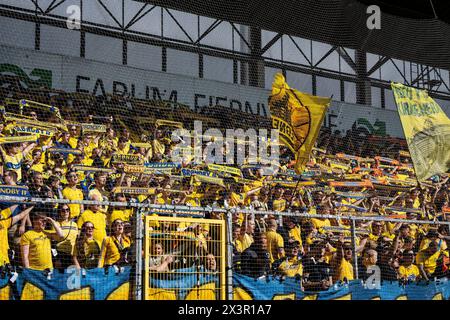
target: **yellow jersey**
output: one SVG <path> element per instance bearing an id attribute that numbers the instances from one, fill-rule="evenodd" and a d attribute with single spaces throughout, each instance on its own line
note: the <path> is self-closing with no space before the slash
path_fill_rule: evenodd
<path id="1" fill-rule="evenodd" d="M 440 256 L 441 252 L 439 251 L 438 251 L 434 254 L 430 256 L 424 251 L 419 251 L 419 252 L 416 256 L 416 264 L 418 265 L 423 264 L 425 272 L 429 274 L 433 274 L 435 272 L 437 265 L 437 261 Z"/>
<path id="2" fill-rule="evenodd" d="M 105 265 L 112 265 L 121 259 L 121 251 L 126 248 L 129 248 L 131 244 L 131 240 L 126 236 L 122 236 L 122 240 L 121 244 L 115 236 L 106 237 L 103 243 L 104 248 L 103 249 L 102 254 L 100 258 L 100 267 L 103 267 Z"/>
<path id="3" fill-rule="evenodd" d="M 271 230 L 266 232 L 268 251 L 270 258 L 270 262 L 272 263 L 276 260 L 283 258 L 284 255 L 278 253 L 279 249 L 284 247 L 284 242 L 282 236 L 276 232 Z"/>
<path id="4" fill-rule="evenodd" d="M 298 259 L 297 257 L 292 257 L 294 258 L 287 259 L 282 262 L 278 268 L 282 273 L 288 277 L 294 277 L 298 275 L 302 276 L 303 274 L 303 267 L 301 263 Z"/>
<path id="5" fill-rule="evenodd" d="M 79 229 L 81 229 L 83 223 L 87 222 L 87 221 L 91 222 L 94 226 L 94 234 L 93 232 L 94 239 L 100 243 L 102 243 L 104 238 L 106 237 L 106 215 L 100 211 L 96 213 L 88 209 L 83 212 L 79 217 L 77 223 Z"/>
<path id="6" fill-rule="evenodd" d="M 67 187 L 63 189 L 62 194 L 65 199 L 72 200 L 83 200 L 83 193 L 81 189 L 76 188 L 74 189 L 70 187 Z M 68 204 L 68 205 L 70 209 L 70 217 L 71 219 L 76 218 L 80 215 L 81 211 L 81 204 Z"/>
<path id="7" fill-rule="evenodd" d="M 354 279 L 353 265 L 348 261 L 344 258 L 343 257 L 337 267 L 335 275 L 335 281 L 339 280 L 344 281 L 345 278 L 349 281 Z"/>
<path id="8" fill-rule="evenodd" d="M 87 239 L 82 245 L 83 254 L 78 249 L 75 245 L 74 252 L 74 256 L 76 256 L 81 268 L 89 269 L 98 267 L 98 262 L 100 258 L 101 250 L 101 245 L 94 239 Z"/>
<path id="9" fill-rule="evenodd" d="M 38 232 L 31 230 L 24 233 L 21 238 L 20 243 L 21 246 L 29 245 L 29 254 L 28 258 L 29 262 L 29 268 L 31 269 L 38 270 L 53 269 L 51 247 L 51 242 L 49 237 L 43 232 Z"/>
<path id="10" fill-rule="evenodd" d="M 273 200 L 273 210 L 276 211 L 281 211 L 279 212 L 285 211 L 286 207 L 286 200 L 284 199 L 281 199 L 277 200 Z"/>
<path id="11" fill-rule="evenodd" d="M 69 254 L 73 254 L 73 251 L 78 233 L 78 228 L 76 223 L 72 221 L 68 220 L 70 221 L 58 223 L 60 226 L 62 230 L 63 234 L 63 240 L 58 243 L 57 243 L 56 247 L 59 252 L 61 252 Z"/>
<path id="12" fill-rule="evenodd" d="M 9 263 L 8 251 L 9 247 L 8 238 L 8 230 L 12 225 L 12 219 L 9 213 L 8 215 L 3 215 L 3 213 L 4 209 L 1 216 L 0 217 L 0 266 L 4 265 Z"/>
<path id="13" fill-rule="evenodd" d="M 402 279 L 415 281 L 420 275 L 420 273 L 419 269 L 416 265 L 412 264 L 409 266 L 400 266 L 398 270 L 399 275 Z"/>
<path id="14" fill-rule="evenodd" d="M 20 152 L 13 156 L 11 156 L 3 152 L 4 166 L 5 170 L 11 170 L 17 173 L 17 181 L 20 181 L 22 177 L 22 172 L 21 168 L 24 157 L 22 152 Z"/>

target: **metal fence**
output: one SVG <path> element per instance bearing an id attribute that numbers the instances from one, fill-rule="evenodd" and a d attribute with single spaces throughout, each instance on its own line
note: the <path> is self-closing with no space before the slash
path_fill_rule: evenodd
<path id="1" fill-rule="evenodd" d="M 441 235 L 450 225 L 448 221 L 429 221 L 425 218 L 411 219 L 388 218 L 390 216 L 369 216 L 341 213 L 337 215 L 312 214 L 299 212 L 284 212 L 178 206 L 131 202 L 92 201 L 88 200 L 77 201 L 6 196 L 0 196 L 0 202 L 24 205 L 24 207 L 34 206 L 34 213 L 46 213 L 44 209 L 67 204 L 82 204 L 86 207 L 97 205 L 120 209 L 130 209 L 131 241 L 128 264 L 131 268 L 129 299 L 190 299 L 201 300 L 205 299 L 232 300 L 234 296 L 233 274 L 240 273 L 256 278 L 275 276 L 284 277 L 307 276 L 306 259 L 315 258 L 336 266 L 328 273 L 332 283 L 343 282 L 354 279 L 366 280 L 369 276 L 370 265 L 395 269 L 398 277 L 390 279 L 388 271 L 382 270 L 382 280 L 414 280 L 407 271 L 404 278 L 401 271 L 408 270 L 408 259 L 421 259 L 419 253 L 434 243 L 438 244 L 437 251 L 448 251 L 445 240 Z M 264 271 L 257 255 L 253 261 L 247 250 L 251 244 L 259 243 L 262 233 L 266 239 L 266 249 L 270 263 Z M 311 282 L 300 281 L 299 284 L 305 292 L 315 292 L 329 288 L 331 283 L 311 286 Z M 429 276 L 436 276 L 436 267 L 425 264 L 417 277 L 422 277 L 422 272 Z M 110 266 L 120 271 L 121 265 L 117 263 Z M 302 257 L 305 263 L 298 262 Z M 17 264 L 15 271 L 21 269 Z M 246 242 L 246 237 L 252 240 Z"/>

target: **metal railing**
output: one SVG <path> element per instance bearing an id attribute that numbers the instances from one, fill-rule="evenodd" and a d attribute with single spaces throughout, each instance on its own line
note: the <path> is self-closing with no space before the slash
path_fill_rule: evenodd
<path id="1" fill-rule="evenodd" d="M 323 219 L 348 220 L 350 228 L 344 231 L 350 232 L 353 251 L 353 264 L 355 275 L 355 279 L 358 279 L 358 259 L 356 237 L 360 232 L 356 226 L 356 221 L 364 221 L 366 222 L 375 221 L 421 225 L 431 225 L 436 226 L 445 225 L 450 226 L 450 222 L 444 221 L 413 220 L 394 218 L 390 218 L 387 216 L 369 216 L 347 215 L 341 214 L 335 215 L 312 214 L 296 211 L 288 211 L 284 212 L 270 211 L 258 211 L 250 209 L 232 208 L 227 209 L 215 207 L 196 207 L 173 205 L 163 205 L 147 203 L 140 203 L 132 201 L 123 202 L 109 201 L 75 200 L 43 198 L 7 196 L 0 195 L 0 202 L 14 203 L 31 205 L 34 204 L 72 204 L 95 205 L 118 207 L 126 207 L 135 209 L 133 223 L 133 239 L 135 242 L 135 272 L 133 281 L 134 285 L 133 299 L 140 300 L 145 298 L 143 294 L 144 281 L 144 266 L 142 254 L 144 247 L 145 236 L 144 231 L 144 216 L 156 213 L 161 216 L 181 217 L 185 216 L 189 216 L 193 218 L 204 218 L 205 214 L 213 212 L 224 214 L 225 226 L 226 252 L 224 255 L 225 259 L 226 271 L 223 277 L 226 281 L 226 300 L 233 300 L 233 265 L 232 250 L 233 246 L 232 225 L 232 217 L 234 213 L 240 213 L 253 216 L 265 216 L 269 215 L 278 217 L 281 222 L 283 217 L 292 217 L 308 219 Z"/>

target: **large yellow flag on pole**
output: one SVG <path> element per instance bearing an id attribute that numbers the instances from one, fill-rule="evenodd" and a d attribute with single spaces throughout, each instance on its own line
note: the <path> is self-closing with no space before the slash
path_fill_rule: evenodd
<path id="1" fill-rule="evenodd" d="M 413 163 L 418 181 L 424 181 L 434 175 L 447 172 L 450 168 L 450 120 L 435 101 L 430 97 L 426 91 L 417 89 L 398 83 L 391 83 L 398 111 Z"/>
<path id="2" fill-rule="evenodd" d="M 327 110 L 332 98 L 321 97 L 310 95 L 289 87 L 281 73 L 276 73 L 272 87 L 272 93 L 269 99 L 269 104 L 272 120 L 272 128 L 277 129 L 280 134 L 280 139 L 296 156 L 296 161 L 295 170 L 298 175 L 303 172 L 309 159 L 310 154 L 318 135 Z"/>

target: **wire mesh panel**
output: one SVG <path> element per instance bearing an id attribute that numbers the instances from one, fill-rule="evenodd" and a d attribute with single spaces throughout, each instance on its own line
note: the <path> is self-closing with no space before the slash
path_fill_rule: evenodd
<path id="1" fill-rule="evenodd" d="M 430 298 L 448 276 L 448 255 L 450 199 L 449 150 L 450 81 L 447 29 L 438 19 L 394 21 L 392 16 L 382 15 L 381 30 L 366 29 L 366 6 L 355 1 L 290 1 L 288 6 L 271 1 L 195 1 L 140 1 L 60 0 L 0 1 L 0 299 L 141 299 L 143 277 L 146 299 L 340 298 L 341 288 L 351 288 L 355 298 L 373 298 L 367 292 L 381 290 L 377 295 L 388 300 L 403 296 Z M 433 282 L 411 289 L 407 282 Z M 397 34 L 390 43 L 382 34 Z M 400 280 L 403 292 L 393 288 Z M 390 81 L 405 82 L 391 87 Z"/>
<path id="2" fill-rule="evenodd" d="M 226 256 L 225 247 L 225 222 L 221 220 L 212 220 L 187 218 L 145 216 L 145 245 L 144 258 L 145 272 L 144 277 L 145 299 L 150 300 L 224 300 L 226 292 L 225 277 Z"/>

